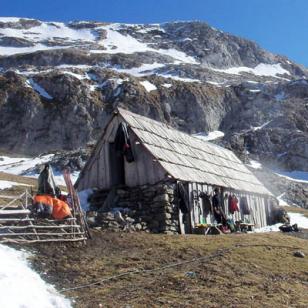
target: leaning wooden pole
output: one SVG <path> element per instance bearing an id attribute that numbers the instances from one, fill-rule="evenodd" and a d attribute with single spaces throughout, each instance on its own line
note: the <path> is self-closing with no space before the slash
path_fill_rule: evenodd
<path id="1" fill-rule="evenodd" d="M 79 223 L 83 228 L 88 238 L 92 239 L 91 238 L 90 230 L 86 220 L 85 216 L 81 207 L 79 197 L 72 183 L 69 169 L 68 168 L 63 171 L 63 173 L 65 182 L 69 193 L 72 199 L 73 206 L 76 216 L 80 219 Z"/>

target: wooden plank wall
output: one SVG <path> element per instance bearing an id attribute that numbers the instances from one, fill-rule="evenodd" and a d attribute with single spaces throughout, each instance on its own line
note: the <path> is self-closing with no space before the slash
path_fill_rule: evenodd
<path id="1" fill-rule="evenodd" d="M 125 161 L 125 181 L 126 185 L 130 187 L 147 184 L 153 184 L 165 179 L 167 175 L 165 170 L 161 166 L 157 160 L 152 156 L 139 141 L 135 134 L 132 132 L 130 132 L 130 138 L 133 154 L 136 161 L 129 163 Z"/>
<path id="2" fill-rule="evenodd" d="M 267 197 L 263 197 L 259 195 L 255 195 L 236 191 L 224 190 L 223 195 L 232 193 L 231 194 L 235 193 L 239 201 L 239 209 L 240 207 L 240 198 L 246 196 L 251 214 L 249 215 L 245 215 L 240 211 L 233 214 L 229 213 L 228 206 L 228 199 L 224 200 L 223 204 L 226 215 L 228 218 L 232 218 L 235 221 L 242 220 L 243 222 L 245 218 L 252 223 L 254 223 L 256 228 L 264 227 L 268 224 L 271 211 Z M 193 199 L 194 190 L 199 196 L 201 192 L 208 193 L 212 196 L 213 195 L 214 187 L 210 185 L 195 183 L 189 183 L 188 188 L 191 212 L 192 227 L 195 227 L 196 224 L 201 223 L 200 219 L 200 215 L 202 212 L 202 201 L 200 197 L 197 201 Z M 206 223 L 214 223 L 215 221 L 213 215 L 209 214 L 206 218 Z M 201 213 L 200 212 L 199 208 L 201 208 Z"/>
<path id="3" fill-rule="evenodd" d="M 119 118 L 115 116 L 106 129 L 106 131 L 102 138 L 99 142 L 96 153 L 90 158 L 91 160 L 88 165 L 84 173 L 83 178 L 80 179 L 78 185 L 78 190 L 80 191 L 88 188 L 92 188 L 97 187 L 102 189 L 106 189 L 110 188 L 110 184 L 111 178 L 110 179 L 109 160 L 109 142 L 113 142 L 114 140 L 119 123 Z"/>
<path id="4" fill-rule="evenodd" d="M 84 172 L 83 178 L 79 180 L 78 189 L 80 191 L 89 188 L 96 187 L 102 189 L 111 189 L 111 173 L 109 161 L 109 143 L 114 141 L 114 140 L 118 126 L 122 119 L 116 116 L 109 124 L 97 150 L 94 156 L 90 158 L 91 160 Z M 166 178 L 166 172 L 154 158 L 144 147 L 138 140 L 135 134 L 130 130 L 130 136 L 132 148 L 135 159 L 135 161 L 131 163 L 125 162 L 125 181 L 126 185 L 131 187 L 146 184 L 153 184 Z"/>

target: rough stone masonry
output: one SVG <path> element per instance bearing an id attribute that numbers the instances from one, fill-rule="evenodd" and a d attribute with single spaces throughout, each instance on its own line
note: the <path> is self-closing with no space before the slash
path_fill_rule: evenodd
<path id="1" fill-rule="evenodd" d="M 165 233 L 167 234 L 178 233 L 179 228 L 178 219 L 178 209 L 176 205 L 175 183 L 165 182 L 152 185 L 144 185 L 132 188 L 126 187 L 117 188 L 109 192 L 100 190 L 93 193 L 89 200 L 91 205 L 90 207 L 92 211 L 89 214 L 89 219 L 92 224 L 98 227 L 107 228 L 116 231 L 120 230 L 135 231 L 146 231 L 156 233 Z"/>

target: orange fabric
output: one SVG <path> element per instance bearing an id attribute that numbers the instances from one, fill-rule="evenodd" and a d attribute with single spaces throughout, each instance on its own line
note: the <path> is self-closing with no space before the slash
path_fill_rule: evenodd
<path id="1" fill-rule="evenodd" d="M 36 195 L 34 198 L 34 203 L 42 203 L 48 205 L 53 206 L 53 198 L 49 195 Z"/>
<path id="2" fill-rule="evenodd" d="M 34 198 L 34 203 L 41 203 L 52 206 L 53 207 L 52 214 L 53 218 L 58 219 L 62 219 L 68 216 L 71 216 L 71 211 L 68 204 L 60 199 L 54 198 L 48 195 L 36 195 Z"/>
<path id="3" fill-rule="evenodd" d="M 71 216 L 71 212 L 68 204 L 63 201 L 60 200 L 56 198 L 53 198 L 53 209 L 52 216 L 56 219 L 62 219 L 68 216 Z"/>

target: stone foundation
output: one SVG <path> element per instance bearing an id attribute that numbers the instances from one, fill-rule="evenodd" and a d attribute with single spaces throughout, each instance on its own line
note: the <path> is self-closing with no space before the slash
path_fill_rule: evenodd
<path id="1" fill-rule="evenodd" d="M 96 191 L 90 198 L 91 207 L 96 210 L 90 221 L 97 226 L 114 230 L 141 231 L 146 231 L 156 233 L 179 233 L 178 214 L 178 210 L 176 204 L 175 187 L 175 183 L 161 183 L 153 185 L 145 185 L 131 188 L 127 187 L 123 187 L 115 189 L 107 193 L 106 191 Z"/>

